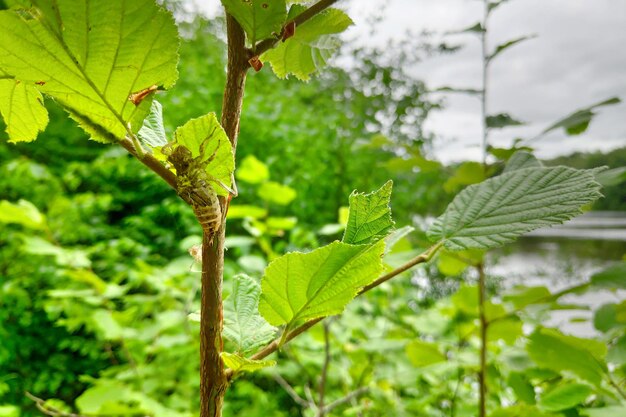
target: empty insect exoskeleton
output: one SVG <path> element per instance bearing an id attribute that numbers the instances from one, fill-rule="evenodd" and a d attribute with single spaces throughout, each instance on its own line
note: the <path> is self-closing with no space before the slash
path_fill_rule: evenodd
<path id="1" fill-rule="evenodd" d="M 204 150 L 209 140 L 205 140 L 200 147 L 200 155 L 194 158 L 190 150 L 181 144 L 173 149 L 172 144 L 165 145 L 162 149 L 168 160 L 176 170 L 177 176 L 177 192 L 192 208 L 205 233 L 211 236 L 211 242 L 223 222 L 225 217 L 217 194 L 211 183 L 216 184 L 235 197 L 238 193 L 229 187 L 221 181 L 206 172 L 206 167 L 215 157 L 219 145 L 209 158 L 203 160 Z"/>

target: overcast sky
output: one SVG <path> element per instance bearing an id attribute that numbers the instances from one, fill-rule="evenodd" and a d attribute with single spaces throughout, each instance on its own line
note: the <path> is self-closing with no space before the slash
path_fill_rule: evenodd
<path id="1" fill-rule="evenodd" d="M 614 96 L 626 99 L 626 0 L 511 0 L 494 11 L 490 20 L 489 35 L 491 47 L 513 38 L 533 34 L 538 37 L 507 50 L 491 67 L 488 113 L 508 112 L 520 120 L 528 122 L 526 126 L 495 131 L 490 140 L 494 145 L 508 146 L 515 137 L 531 137 L 559 118 L 573 111 Z M 383 21 L 379 24 L 376 39 L 364 35 L 366 42 L 384 44 L 388 38 L 401 36 L 407 29 L 418 33 L 426 29 L 441 34 L 470 26 L 479 21 L 482 15 L 482 0 L 352 0 L 345 4 L 356 24 L 346 36 L 355 37 L 369 32 L 368 17 L 382 13 Z M 445 161 L 480 158 L 480 108 L 478 99 L 455 94 L 446 96 L 446 110 L 433 114 L 426 127 L 437 135 L 436 156 Z M 561 132 L 554 133 L 535 143 L 539 157 L 550 157 L 579 150 L 606 150 L 626 145 L 626 102 L 616 106 L 602 107 L 585 135 L 567 137 Z M 461 43 L 465 47 L 457 53 L 426 59 L 409 71 L 425 81 L 429 87 L 450 86 L 479 88 L 481 77 L 480 46 L 477 37 L 469 35 L 455 35 L 444 38 L 451 43 Z M 205 6 L 218 1 L 202 0 Z"/>

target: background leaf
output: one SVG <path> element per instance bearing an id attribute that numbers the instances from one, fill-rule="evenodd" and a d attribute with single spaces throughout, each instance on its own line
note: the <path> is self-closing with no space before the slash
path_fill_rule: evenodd
<path id="1" fill-rule="evenodd" d="M 259 299 L 261 291 L 260 285 L 252 278 L 246 275 L 242 274 L 235 277 L 233 281 L 233 291 L 224 303 L 224 329 L 223 334 L 225 338 L 234 343 L 236 347 L 236 351 L 242 354 L 246 354 L 272 340 L 277 330 L 270 325 L 259 315 L 258 310 Z"/>
<path id="2" fill-rule="evenodd" d="M 27 228 L 34 229 L 46 229 L 46 218 L 33 204 L 25 200 L 20 200 L 16 203 L 12 203 L 6 200 L 0 200 L 0 223 L 11 224 L 19 224 Z"/>
<path id="3" fill-rule="evenodd" d="M 536 330 L 530 337 L 527 349 L 530 356 L 539 366 L 558 372 L 570 371 L 585 380 L 599 386 L 606 371 L 606 365 L 604 361 L 606 354 L 606 346 L 600 342 L 589 339 L 583 339 L 565 335 L 554 329 L 544 329 Z"/>
<path id="4" fill-rule="evenodd" d="M 259 311 L 270 324 L 277 325 L 289 324 L 340 313 L 348 302 L 353 299 L 359 289 L 375 280 L 382 271 L 382 257 L 384 249 L 384 240 L 372 245 L 352 245 L 336 242 L 308 253 L 289 253 L 275 260 L 267 267 L 262 282 L 262 292 Z"/>
<path id="5" fill-rule="evenodd" d="M 595 181 L 593 171 L 563 167 L 551 168 L 527 168 L 509 172 L 468 187 L 456 196 L 443 215 L 437 218 L 427 233 L 431 240 L 443 240 L 446 248 L 455 251 L 471 248 L 489 249 L 512 241 L 521 235 L 537 228 L 562 223 L 581 213 L 581 207 L 601 197 L 599 184 Z"/>
<path id="6" fill-rule="evenodd" d="M 498 129 L 513 126 L 519 126 L 525 123 L 515 119 L 507 113 L 498 113 L 500 114 L 486 116 L 486 127 L 493 129 Z"/>
<path id="7" fill-rule="evenodd" d="M 618 97 L 614 97 L 588 107 L 576 111 L 551 125 L 542 132 L 542 135 L 554 130 L 561 128 L 563 128 L 568 135 L 577 135 L 586 131 L 591 121 L 596 114 L 592 111 L 595 109 L 602 106 L 613 105 L 621 103 L 621 101 Z"/>

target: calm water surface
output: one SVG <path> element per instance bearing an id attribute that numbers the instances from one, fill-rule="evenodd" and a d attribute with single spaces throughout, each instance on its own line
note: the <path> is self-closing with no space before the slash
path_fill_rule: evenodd
<path id="1" fill-rule="evenodd" d="M 529 285 L 543 285 L 557 291 L 586 281 L 593 274 L 621 260 L 626 254 L 626 212 L 589 212 L 561 226 L 537 230 L 504 249 L 492 252 L 488 274 L 502 277 L 504 287 L 512 287 L 518 284 Z M 581 335 L 590 335 L 595 333 L 591 321 L 592 311 L 555 311 L 548 325 L 557 326 L 571 333 Z M 563 302 L 587 305 L 596 308 L 606 303 L 620 301 L 626 299 L 626 291 L 615 293 L 604 291 L 578 296 L 571 295 L 563 298 Z M 583 318 L 588 320 L 584 322 L 577 320 Z"/>

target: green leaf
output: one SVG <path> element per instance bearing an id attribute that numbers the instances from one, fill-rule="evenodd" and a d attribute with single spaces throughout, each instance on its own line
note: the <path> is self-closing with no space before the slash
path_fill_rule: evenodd
<path id="1" fill-rule="evenodd" d="M 432 241 L 441 240 L 447 249 L 455 251 L 471 248 L 489 249 L 511 242 L 521 235 L 538 228 L 562 223 L 581 213 L 581 207 L 600 197 L 599 185 L 594 178 L 594 172 L 589 170 L 579 170 L 560 166 L 549 168 L 526 168 L 507 173 L 468 187 L 456 196 L 443 215 L 436 220 L 427 232 L 428 236 Z"/>
<path id="2" fill-rule="evenodd" d="M 425 342 L 421 340 L 413 340 L 406 345 L 406 353 L 414 367 L 422 367 L 446 361 L 447 359 L 445 355 L 439 351 L 437 344 Z"/>
<path id="3" fill-rule="evenodd" d="M 625 182 L 626 182 L 626 167 L 620 167 L 618 168 L 610 169 L 597 173 L 596 179 L 603 187 L 616 186 Z"/>
<path id="4" fill-rule="evenodd" d="M 510 172 L 521 169 L 528 168 L 539 168 L 544 167 L 542 163 L 530 153 L 525 151 L 516 151 L 511 157 L 507 163 L 503 172 L 505 173 Z"/>
<path id="5" fill-rule="evenodd" d="M 308 253 L 293 252 L 276 259 L 267 267 L 262 282 L 262 293 L 259 311 L 269 323 L 276 326 L 304 321 L 340 313 L 348 302 L 354 298 L 359 289 L 375 280 L 383 269 L 381 258 L 384 250 L 384 240 L 372 245 L 353 245 L 336 242 Z"/>
<path id="6" fill-rule="evenodd" d="M 236 173 L 237 179 L 252 184 L 258 184 L 268 180 L 269 178 L 269 170 L 266 164 L 265 164 L 252 155 L 248 155 L 238 166 Z"/>
<path id="7" fill-rule="evenodd" d="M 604 360 L 607 351 L 605 345 L 600 342 L 589 339 L 584 339 L 565 335 L 554 329 L 547 329 L 543 328 L 535 331 L 529 338 L 529 342 L 527 346 L 528 353 L 535 363 L 541 367 L 558 372 L 567 371 L 573 372 L 577 376 L 598 386 L 600 385 L 604 374 L 607 370 Z"/>
<path id="8" fill-rule="evenodd" d="M 526 40 L 532 39 L 536 36 L 522 36 L 524 37 L 517 38 L 506 42 L 497 46 L 493 53 L 488 57 L 489 62 L 490 61 L 503 52 L 511 47 L 516 45 Z"/>
<path id="9" fill-rule="evenodd" d="M 486 179 L 485 168 L 481 163 L 470 161 L 463 163 L 456 169 L 454 173 L 443 185 L 444 190 L 449 193 L 453 193 L 462 187 L 484 181 Z"/>
<path id="10" fill-rule="evenodd" d="M 228 368 L 232 369 L 234 373 L 245 372 L 253 372 L 262 369 L 266 367 L 275 366 L 276 362 L 273 360 L 253 360 L 242 357 L 238 355 L 225 352 L 221 352 L 220 355 L 224 363 Z"/>
<path id="11" fill-rule="evenodd" d="M 520 309 L 532 304 L 541 303 L 546 303 L 552 301 L 551 297 L 552 295 L 549 289 L 546 286 L 532 287 L 519 286 L 514 288 L 507 293 L 503 295 L 503 300 L 512 303 L 516 309 Z"/>
<path id="12" fill-rule="evenodd" d="M 102 339 L 105 340 L 119 340 L 122 336 L 122 328 L 113 316 L 112 312 L 110 310 L 98 309 L 91 314 L 91 318 L 94 320 L 95 326 L 98 329 Z"/>
<path id="13" fill-rule="evenodd" d="M 490 146 L 488 146 L 488 152 L 498 159 L 502 160 L 507 161 L 512 157 L 512 155 L 519 151 L 524 151 L 531 152 L 532 148 L 524 146 L 518 147 L 517 145 L 513 145 L 513 147 L 509 148 L 501 148 Z"/>
<path id="14" fill-rule="evenodd" d="M 495 9 L 504 3 L 508 1 L 509 0 L 500 0 L 498 1 L 493 1 L 488 3 L 488 12 L 490 13 Z"/>
<path id="15" fill-rule="evenodd" d="M 550 413 L 545 413 L 540 410 L 536 407 L 532 405 L 522 404 L 518 404 L 513 406 L 503 408 L 499 408 L 493 411 L 490 415 L 490 417 L 562 417 L 561 415 L 557 415 Z"/>
<path id="16" fill-rule="evenodd" d="M 20 410 L 18 407 L 11 405 L 0 405 L 0 417 L 20 417 Z"/>
<path id="17" fill-rule="evenodd" d="M 486 127 L 493 129 L 498 129 L 513 126 L 519 126 L 525 124 L 525 123 L 515 119 L 506 113 L 498 113 L 500 114 L 486 116 Z"/>
<path id="18" fill-rule="evenodd" d="M 43 103 L 43 98 L 41 94 L 34 86 L 28 85 L 19 80 L 9 79 L 3 79 L 0 74 L 0 113 L 6 124 L 6 130 L 10 142 L 32 141 L 36 139 L 38 133 L 44 131 L 48 123 L 48 115 Z"/>
<path id="19" fill-rule="evenodd" d="M 257 192 L 258 196 L 267 202 L 282 205 L 287 205 L 293 201 L 296 198 L 297 194 L 296 190 L 288 186 L 272 181 L 262 183 Z"/>
<path id="20" fill-rule="evenodd" d="M 621 100 L 617 97 L 611 98 L 583 109 L 578 110 L 551 125 L 541 133 L 545 134 L 556 129 L 563 128 L 568 135 L 577 135 L 586 131 L 591 121 L 596 114 L 592 111 L 595 109 L 602 106 L 613 105 L 621 103 Z"/>
<path id="21" fill-rule="evenodd" d="M 480 22 L 466 28 L 452 33 L 481 33 L 485 32 L 485 30 Z"/>
<path id="22" fill-rule="evenodd" d="M 341 242 L 352 244 L 365 244 L 372 243 L 387 236 L 393 228 L 394 222 L 391 217 L 390 201 L 393 183 L 392 181 L 388 181 L 379 189 L 369 194 L 359 193 L 353 191 L 349 198 L 349 213 L 347 226 Z"/>
<path id="23" fill-rule="evenodd" d="M 129 394 L 129 389 L 120 382 L 114 381 L 99 381 L 98 384 L 84 391 L 75 401 L 76 406 L 81 413 L 97 414 L 107 410 L 107 405 L 110 405 L 127 398 Z"/>
<path id="24" fill-rule="evenodd" d="M 153 100 L 149 115 L 144 119 L 143 124 L 138 133 L 138 137 L 146 144 L 153 148 L 166 145 L 168 143 L 163 123 L 162 106 L 158 101 Z"/>
<path id="25" fill-rule="evenodd" d="M 54 256 L 57 264 L 63 266 L 67 266 L 75 268 L 87 268 L 91 266 L 91 262 L 83 251 L 74 249 L 66 249 L 55 245 L 39 237 L 31 236 L 22 236 L 24 252 L 35 255 L 49 255 Z"/>
<path id="26" fill-rule="evenodd" d="M 592 388 L 587 385 L 578 383 L 569 383 L 564 385 L 559 386 L 543 395 L 542 396 L 539 402 L 539 407 L 544 410 L 549 411 L 560 411 L 569 409 L 583 403 L 593 392 Z"/>
<path id="27" fill-rule="evenodd" d="M 607 289 L 611 290 L 626 289 L 626 262 L 621 262 L 592 275 L 590 281 L 592 287 L 599 289 Z"/>
<path id="28" fill-rule="evenodd" d="M 608 406 L 604 407 L 580 410 L 580 414 L 583 416 L 592 417 L 624 417 L 626 414 L 626 404 L 624 405 Z"/>
<path id="29" fill-rule="evenodd" d="M 174 140 L 170 145 L 173 151 L 177 146 L 185 146 L 191 153 L 193 158 L 197 158 L 205 164 L 205 171 L 217 184 L 211 184 L 218 195 L 228 195 L 228 191 L 219 185 L 220 182 L 232 188 L 231 175 L 234 169 L 234 157 L 231 144 L 225 132 L 217 120 L 215 113 L 210 113 L 204 116 L 190 120 L 181 127 L 177 128 L 174 135 Z"/>
<path id="30" fill-rule="evenodd" d="M 438 255 L 437 267 L 441 273 L 447 276 L 457 276 L 464 272 L 469 265 L 461 259 L 453 254 L 447 251 L 443 250 Z"/>
<path id="31" fill-rule="evenodd" d="M 0 200 L 0 223 L 11 224 L 19 224 L 29 229 L 42 230 L 46 228 L 46 218 L 33 204 L 25 200 L 20 200 L 16 203 L 12 203 L 6 200 Z"/>
<path id="32" fill-rule="evenodd" d="M 275 74 L 280 78 L 284 78 L 291 73 L 299 79 L 306 81 L 315 72 L 325 66 L 328 60 L 338 48 L 339 41 L 335 35 L 344 31 L 353 24 L 352 20 L 341 10 L 330 8 L 320 13 L 296 28 L 295 34 L 284 42 L 279 43 L 277 47 L 268 51 L 261 56 L 261 60 L 269 62 Z M 305 10 L 305 6 L 293 5 L 289 13 L 290 19 Z"/>
<path id="33" fill-rule="evenodd" d="M 53 98 L 96 140 L 107 142 L 123 139 L 130 132 L 137 133 L 150 109 L 152 92 L 159 86 L 170 88 L 177 79 L 178 42 L 177 29 L 171 14 L 150 0 L 125 1 L 121 0 L 87 0 L 80 2 L 69 0 L 59 0 L 52 3 L 42 0 L 35 0 L 33 9 L 14 9 L 0 12 L 0 37 L 3 41 L 0 50 L 0 72 L 14 78 L 25 85 Z M 38 109 L 32 119 L 33 126 L 26 136 L 12 136 L 10 140 L 32 139 L 33 129 L 41 130 L 43 126 L 42 111 Z M 145 93 L 146 97 L 133 103 L 129 98 L 136 93 Z M 20 121 L 14 128 L 12 120 L 8 120 L 9 131 L 20 132 Z M 3 81 L 1 97 L 6 98 L 8 85 Z M 34 105 L 33 97 L 36 93 L 31 90 L 30 107 Z M 0 107 L 7 108 L 5 101 Z"/>
<path id="34" fill-rule="evenodd" d="M 266 224 L 269 229 L 280 230 L 291 230 L 296 226 L 297 222 L 297 217 L 268 217 L 266 220 Z"/>
<path id="35" fill-rule="evenodd" d="M 276 328 L 270 325 L 259 315 L 258 310 L 259 299 L 261 291 L 260 285 L 252 278 L 246 275 L 242 274 L 234 277 L 232 293 L 224 303 L 224 338 L 232 342 L 235 346 L 237 352 L 245 355 L 272 340 L 276 332 Z"/>
<path id="36" fill-rule="evenodd" d="M 529 382 L 528 378 L 522 373 L 518 372 L 511 372 L 507 380 L 508 385 L 512 388 L 515 393 L 517 398 L 522 401 L 526 403 L 531 405 L 536 403 L 535 397 L 535 393 L 533 385 Z"/>
<path id="37" fill-rule="evenodd" d="M 262 218 L 267 216 L 268 210 L 265 208 L 249 205 L 241 205 L 238 204 L 230 206 L 226 217 L 230 219 L 247 218 L 247 217 L 257 219 Z"/>
<path id="38" fill-rule="evenodd" d="M 249 42 L 253 46 L 260 40 L 267 38 L 274 33 L 279 34 L 287 17 L 287 8 L 285 0 L 221 0 L 227 12 L 233 16 L 246 32 Z"/>
<path id="39" fill-rule="evenodd" d="M 603 305 L 595 311 L 593 320 L 594 326 L 596 329 L 604 333 L 608 333 L 611 329 L 626 326 L 626 301 L 619 304 L 611 303 Z"/>

